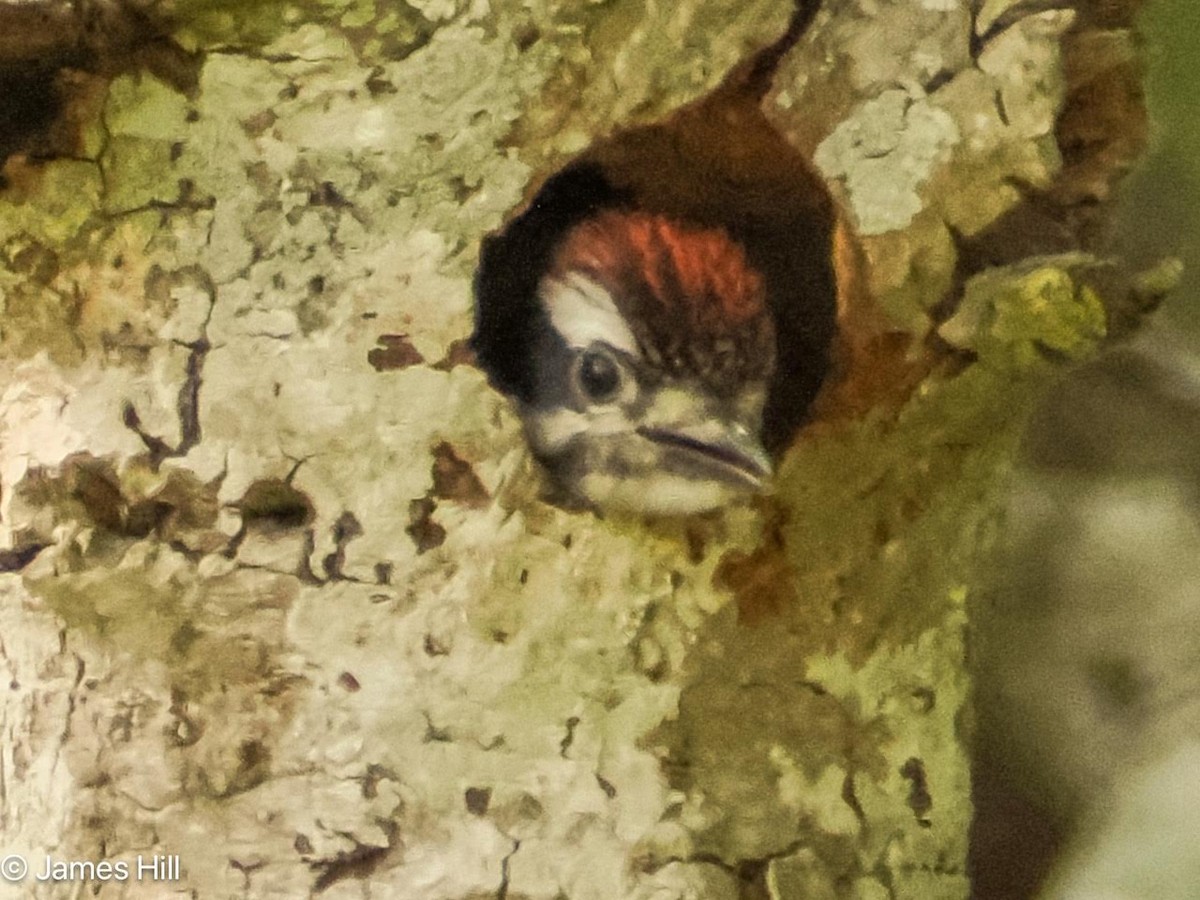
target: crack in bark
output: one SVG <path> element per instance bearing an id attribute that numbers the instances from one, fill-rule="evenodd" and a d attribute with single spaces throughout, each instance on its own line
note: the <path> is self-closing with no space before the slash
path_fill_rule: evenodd
<path id="1" fill-rule="evenodd" d="M 141 205 L 106 213 L 98 213 L 96 217 L 106 222 L 115 222 L 135 216 L 145 212 L 157 212 L 174 213 L 179 212 L 190 213 L 211 211 L 215 208 L 216 202 L 215 196 L 196 200 L 190 198 L 190 191 L 184 189 L 177 200 L 151 200 Z"/>
<path id="2" fill-rule="evenodd" d="M 123 409 L 123 423 L 140 438 L 147 449 L 152 470 L 157 471 L 165 459 L 183 457 L 202 440 L 202 429 L 200 421 L 199 397 L 203 379 L 203 369 L 208 353 L 213 348 L 206 333 L 216 304 L 216 287 L 208 273 L 198 267 L 191 267 L 174 274 L 179 275 L 188 274 L 196 276 L 200 287 L 208 296 L 208 309 L 200 328 L 201 336 L 193 342 L 175 341 L 177 345 L 188 349 L 189 353 L 185 368 L 185 378 L 177 397 L 177 413 L 180 424 L 180 442 L 173 448 L 166 441 L 145 431 L 135 407 L 131 401 L 126 402 Z"/>
<path id="3" fill-rule="evenodd" d="M 347 878 L 362 879 L 373 873 L 398 845 L 399 829 L 397 824 L 390 820 L 376 820 L 383 831 L 387 842 L 384 846 L 364 844 L 351 833 L 340 831 L 335 833 L 353 843 L 353 850 L 338 853 L 334 859 L 311 863 L 310 868 L 321 873 L 313 885 L 313 894 L 320 894 L 334 884 Z"/>
<path id="4" fill-rule="evenodd" d="M 501 863 L 501 881 L 495 896 L 497 900 L 505 900 L 508 896 L 510 881 L 510 862 L 512 858 L 519 849 L 521 845 L 520 839 L 512 839 L 513 844 L 511 851 L 502 858 Z"/>
<path id="5" fill-rule="evenodd" d="M 566 759 L 568 751 L 573 744 L 576 728 L 581 721 L 579 717 L 575 716 L 571 716 L 566 720 L 565 725 L 566 731 L 564 736 L 560 743 L 560 757 Z"/>
<path id="6" fill-rule="evenodd" d="M 252 873 L 265 867 L 265 862 L 259 861 L 247 863 L 231 858 L 229 862 L 230 867 L 242 874 L 243 878 L 243 888 L 248 894 L 251 887 L 251 877 Z"/>
<path id="7" fill-rule="evenodd" d="M 199 393 L 202 381 L 203 364 L 211 347 L 206 335 L 195 342 L 186 345 L 190 350 L 187 366 L 187 376 L 179 396 L 179 406 L 182 432 L 180 444 L 175 448 L 174 455 L 183 456 L 200 441 L 202 435 L 199 417 Z"/>
<path id="8" fill-rule="evenodd" d="M 987 28 L 982 34 L 978 30 L 978 9 L 972 9 L 969 51 L 972 59 L 977 61 L 990 43 L 1026 18 L 1049 12 L 1077 12 L 1076 4 L 1063 0 L 1025 0 L 1002 12 Z"/>
<path id="9" fill-rule="evenodd" d="M 647 874 L 653 874 L 671 864 L 693 865 L 697 864 L 714 866 L 742 881 L 745 873 L 769 866 L 771 862 L 794 855 L 808 843 L 807 838 L 797 838 L 781 849 L 758 857 L 743 858 L 731 863 L 715 852 L 703 851 L 682 856 L 676 855 L 646 861 L 641 870 Z"/>
<path id="10" fill-rule="evenodd" d="M 86 668 L 83 658 L 76 653 L 72 653 L 76 666 L 75 678 L 70 689 L 67 693 L 67 713 L 64 718 L 63 727 L 61 731 L 58 745 L 61 749 L 67 747 L 72 733 L 72 721 L 77 703 L 77 693 L 83 681 Z M 60 646 L 65 652 L 66 642 L 66 631 L 59 631 Z"/>
<path id="11" fill-rule="evenodd" d="M 435 725 L 432 717 L 428 711 L 422 710 L 421 715 L 425 718 L 427 726 L 423 739 L 423 743 L 450 743 L 453 739 L 448 729 L 439 727 Z"/>
<path id="12" fill-rule="evenodd" d="M 243 46 L 238 47 L 215 47 L 208 50 L 208 54 L 214 56 L 226 56 L 277 64 L 299 63 L 308 64 L 320 64 L 340 61 L 338 56 L 318 56 L 308 57 L 293 53 L 268 53 L 258 52 Z"/>
<path id="13" fill-rule="evenodd" d="M 343 573 L 347 546 L 356 538 L 364 533 L 362 526 L 356 517 L 350 511 L 345 511 L 339 517 L 333 527 L 334 552 L 326 555 L 321 563 L 329 581 L 351 581 L 356 580 Z"/>
<path id="14" fill-rule="evenodd" d="M 928 788 L 928 780 L 923 761 L 918 757 L 910 757 L 899 770 L 900 775 L 910 783 L 909 795 L 906 802 L 912 811 L 914 818 L 921 827 L 928 828 L 933 825 L 927 815 L 933 806 L 933 800 Z"/>
<path id="15" fill-rule="evenodd" d="M 791 17 L 783 34 L 770 45 L 754 54 L 747 63 L 734 69 L 728 79 L 731 84 L 739 82 L 753 94 L 761 98 L 770 90 L 773 77 L 786 54 L 791 51 L 807 32 L 812 22 L 822 5 L 822 0 L 795 0 Z"/>
<path id="16" fill-rule="evenodd" d="M 993 99 L 998 118 L 1005 127 L 1009 127 L 1011 123 L 1008 115 L 1006 103 L 1003 98 L 1003 92 L 998 88 L 993 91 Z"/>
<path id="17" fill-rule="evenodd" d="M 326 583 L 312 569 L 312 558 L 316 548 L 316 537 L 314 529 L 310 528 L 305 531 L 301 557 L 295 575 L 302 583 L 310 585 L 322 585 Z"/>
<path id="18" fill-rule="evenodd" d="M 864 810 L 857 796 L 853 779 L 853 772 L 847 772 L 844 778 L 842 787 L 841 798 L 852 811 L 860 826 L 865 828 L 867 824 L 867 818 Z"/>

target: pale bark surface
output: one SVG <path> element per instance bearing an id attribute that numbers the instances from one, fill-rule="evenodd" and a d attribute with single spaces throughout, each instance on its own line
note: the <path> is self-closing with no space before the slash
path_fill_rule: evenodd
<path id="1" fill-rule="evenodd" d="M 546 176 L 614 127 L 655 121 L 711 90 L 736 63 L 783 32 L 788 3 L 367 2 L 231 5 L 180 1 L 141 6 L 183 49 L 133 39 L 113 25 L 91 29 L 92 54 L 66 55 L 79 139 L 68 156 L 61 135 L 46 138 L 56 158 L 11 157 L 0 205 L 3 303 L 0 485 L 7 574 L 0 576 L 0 659 L 9 675 L 0 754 L 0 843 L 4 852 L 85 860 L 179 853 L 184 883 L 104 882 L 99 898 L 165 895 L 420 898 L 964 898 L 970 817 L 965 602 L 994 529 L 997 500 L 1026 409 L 1064 361 L 1086 357 L 1139 298 L 1082 253 L 1022 262 L 1031 254 L 1086 248 L 1093 209 L 1137 148 L 1140 107 L 1112 115 L 1108 100 L 1136 75 L 1123 5 L 1038 11 L 1039 4 L 952 1 L 832 3 L 784 63 L 766 107 L 775 125 L 818 164 L 860 235 L 866 272 L 843 306 L 847 377 L 782 466 L 778 503 L 688 525 L 609 521 L 546 504 L 510 407 L 463 357 L 477 244 Z M 79 884 L 27 883 L 12 896 L 75 897 Z M 1063 109 L 1093 130 L 1064 156 Z M 1080 40 L 1099 76 L 1078 70 Z"/>

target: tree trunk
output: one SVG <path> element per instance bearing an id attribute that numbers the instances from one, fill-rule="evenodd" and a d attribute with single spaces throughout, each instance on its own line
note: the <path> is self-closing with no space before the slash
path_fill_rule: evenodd
<path id="1" fill-rule="evenodd" d="M 1129 326 L 1161 291 L 1153 278 L 1130 281 L 1093 257 L 1112 184 L 1140 149 L 1144 128 L 1128 2 L 1045 4 L 957 0 L 831 2 L 783 62 L 762 108 L 779 133 L 816 164 L 844 211 L 837 371 L 781 467 L 774 501 L 683 524 L 605 519 L 547 504 L 514 415 L 465 352 L 477 247 L 545 178 L 613 129 L 659 122 L 708 97 L 727 72 L 784 31 L 791 9 L 785 0 L 576 3 L 168 2 L 90 2 L 71 7 L 33 2 L 0 6 L 16 34 L 0 76 L 39 102 L 13 107 L 0 217 L 4 309 L 0 449 L 4 540 L 0 656 L 9 673 L 0 774 L 0 845 L 33 869 L 13 896 L 76 896 L 78 880 L 33 881 L 53 860 L 127 862 L 129 877 L 94 878 L 98 897 L 271 896 L 457 898 L 966 898 L 970 815 L 965 604 L 993 542 L 1001 493 L 1026 411 L 1060 369 Z M 155 856 L 179 855 L 179 881 L 135 871 Z"/>

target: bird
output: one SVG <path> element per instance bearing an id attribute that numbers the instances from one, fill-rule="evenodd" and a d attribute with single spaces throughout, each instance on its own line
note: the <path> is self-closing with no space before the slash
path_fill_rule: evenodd
<path id="1" fill-rule="evenodd" d="M 525 213 L 484 243 L 475 281 L 476 319 L 471 348 L 494 385 L 514 400 L 530 448 L 566 502 L 600 511 L 674 518 L 707 512 L 770 490 L 775 454 L 783 442 L 765 431 L 771 400 L 776 410 L 769 416 L 787 432 L 799 419 L 787 400 L 806 408 L 828 363 L 818 349 L 806 354 L 803 376 L 780 385 L 777 317 L 772 312 L 770 266 L 759 266 L 744 242 L 718 224 L 641 206 L 590 161 L 552 177 Z M 798 330 L 792 321 L 781 331 L 794 335 Z M 805 334 L 814 331 L 810 322 L 800 321 Z"/>
<path id="2" fill-rule="evenodd" d="M 729 74 L 719 89 L 657 123 L 627 128 L 601 139 L 544 181 L 523 209 L 482 240 L 474 284 L 474 326 L 469 345 L 492 386 L 511 399 L 521 420 L 528 446 L 549 477 L 554 499 L 598 512 L 674 517 L 706 513 L 771 490 L 775 465 L 810 418 L 822 386 L 836 367 L 840 269 L 835 259 L 842 221 L 825 181 L 764 115 L 760 104 L 780 57 L 802 35 L 819 4 L 803 0 L 784 36 Z"/>
<path id="3" fill-rule="evenodd" d="M 556 249 L 550 267 L 538 285 L 537 296 L 550 326 L 540 332 L 533 348 L 536 395 L 523 414 L 533 450 L 561 484 L 572 485 L 581 499 L 601 509 L 682 515 L 718 507 L 739 493 L 762 491 L 773 468 L 759 436 L 767 386 L 774 359 L 774 330 L 765 309 L 763 279 L 750 267 L 741 248 L 719 230 L 699 228 L 641 211 L 606 211 L 575 226 Z"/>

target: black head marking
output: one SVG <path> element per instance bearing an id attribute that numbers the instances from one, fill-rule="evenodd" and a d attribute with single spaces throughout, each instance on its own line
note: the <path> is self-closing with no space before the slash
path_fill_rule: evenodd
<path id="1" fill-rule="evenodd" d="M 484 238 L 474 285 L 475 321 L 471 344 L 480 365 L 498 389 L 527 403 L 535 394 L 535 373 L 529 362 L 530 349 L 539 343 L 538 336 L 550 327 L 537 297 L 537 286 L 549 267 L 554 249 L 570 227 L 601 210 L 628 204 L 627 193 L 613 186 L 595 163 L 576 163 L 550 177 L 527 208 L 503 230 Z"/>

